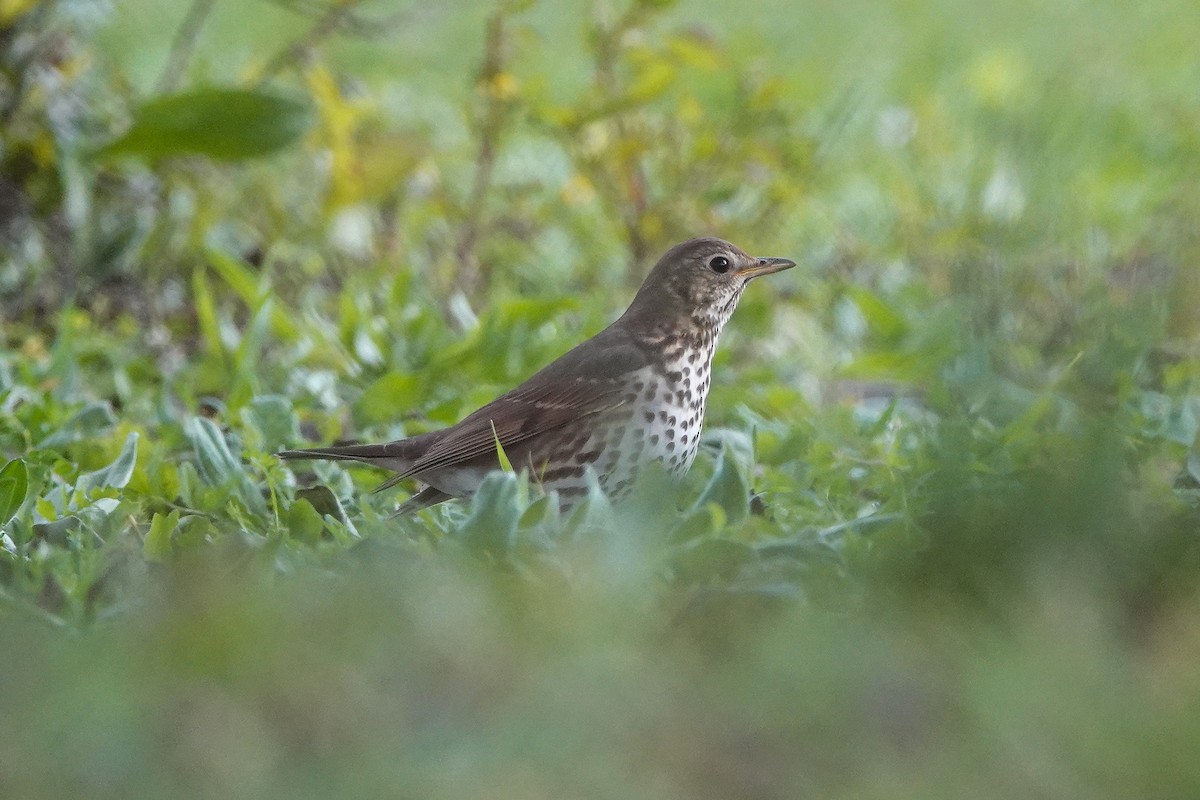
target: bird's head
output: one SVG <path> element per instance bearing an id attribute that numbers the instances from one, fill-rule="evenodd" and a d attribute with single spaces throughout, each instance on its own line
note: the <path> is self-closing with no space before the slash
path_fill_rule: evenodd
<path id="1" fill-rule="evenodd" d="M 751 256 L 729 242 L 712 236 L 688 240 L 670 249 L 658 262 L 644 281 L 631 308 L 642 314 L 661 314 L 665 317 L 680 317 L 694 320 L 718 331 L 730 317 L 747 283 L 754 278 L 793 267 L 796 263 L 786 258 L 767 258 Z"/>

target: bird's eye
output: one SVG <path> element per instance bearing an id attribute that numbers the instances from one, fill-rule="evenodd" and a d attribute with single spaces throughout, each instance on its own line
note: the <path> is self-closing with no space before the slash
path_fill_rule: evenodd
<path id="1" fill-rule="evenodd" d="M 722 274 L 726 273 L 730 267 L 730 261 L 726 258 L 722 256 L 718 256 L 713 258 L 709 261 L 708 266 L 715 272 Z"/>

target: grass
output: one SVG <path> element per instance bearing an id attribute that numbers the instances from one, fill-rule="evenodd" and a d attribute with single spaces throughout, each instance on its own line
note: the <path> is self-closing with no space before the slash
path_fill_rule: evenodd
<path id="1" fill-rule="evenodd" d="M 216 4 L 178 86 L 236 162 L 158 130 L 120 158 L 93 154 L 125 132 L 155 84 L 183 8 L 149 0 L 106 7 L 64 2 L 0 12 L 0 28 L 36 45 L 25 60 L 0 50 L 5 80 L 33 89 L 5 99 L 0 166 L 12 211 L 0 232 L 0 792 L 4 796 L 797 797 L 1185 796 L 1196 791 L 1200 487 L 1197 237 L 1197 18 L 1185 4 L 755 4 L 477 5 L 451 14 L 382 3 L 348 5 L 378 36 L 343 30 L 282 67 L 265 88 L 301 103 L 285 123 L 257 118 L 256 74 L 322 19 L 270 4 Z M 389 520 L 404 491 L 371 495 L 382 475 L 363 468 L 277 461 L 278 449 L 351 437 L 380 441 L 452 423 L 612 320 L 658 254 L 677 240 L 709 231 L 801 266 L 751 286 L 720 345 L 701 458 L 680 485 L 653 475 L 617 508 L 598 495 L 567 514 L 516 473 L 496 472 L 473 499 Z M 193 90 L 214 83 L 240 90 L 215 106 Z"/>

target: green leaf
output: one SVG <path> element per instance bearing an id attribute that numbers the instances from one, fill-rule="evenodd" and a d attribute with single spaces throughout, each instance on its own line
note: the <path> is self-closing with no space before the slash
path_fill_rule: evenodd
<path id="1" fill-rule="evenodd" d="M 208 264 L 220 279 L 226 283 L 249 308 L 256 308 L 270 288 L 267 272 L 256 272 L 240 259 L 229 255 L 216 248 L 209 247 L 203 251 Z M 272 333 L 280 338 L 293 339 L 298 335 L 299 329 L 295 313 L 277 303 L 272 303 L 269 313 Z"/>
<path id="2" fill-rule="evenodd" d="M 857 306 L 874 333 L 886 342 L 896 342 L 908 331 L 908 325 L 904 317 L 875 294 L 862 287 L 852 285 L 845 288 L 847 293 Z"/>
<path id="3" fill-rule="evenodd" d="M 137 432 L 131 432 L 126 438 L 121 452 L 113 462 L 98 470 L 81 475 L 76 481 L 75 489 L 85 492 L 98 488 L 121 488 L 127 485 L 132 476 L 136 462 L 138 437 Z"/>
<path id="4" fill-rule="evenodd" d="M 1034 436 L 1038 425 L 1056 409 L 1066 402 L 1058 389 L 1082 357 L 1081 353 L 1075 356 L 1061 371 L 1045 390 L 1034 396 L 1033 402 L 1027 402 L 1021 414 L 1005 427 L 1002 434 L 1002 440 L 1007 446 L 1028 440 Z"/>
<path id="5" fill-rule="evenodd" d="M 519 477 L 511 472 L 490 472 L 473 496 L 470 515 L 456 532 L 457 539 L 470 549 L 502 560 L 512 548 L 522 511 L 519 500 Z"/>
<path id="6" fill-rule="evenodd" d="M 674 64 L 662 58 L 656 58 L 640 66 L 638 73 L 629 87 L 627 93 L 628 99 L 636 103 L 644 103 L 659 97 L 669 89 L 677 76 L 677 69 Z"/>
<path id="7" fill-rule="evenodd" d="M 253 311 L 251 319 L 245 327 L 234 357 L 234 366 L 239 375 L 246 376 L 253 380 L 257 373 L 259 358 L 266 340 L 272 304 L 269 296 L 264 295 L 256 307 L 252 307 Z"/>
<path id="8" fill-rule="evenodd" d="M 312 506 L 317 513 L 323 517 L 330 516 L 341 522 L 345 522 L 347 518 L 345 511 L 336 494 L 328 487 L 323 484 L 311 487 L 296 490 L 296 501 L 304 500 Z"/>
<path id="9" fill-rule="evenodd" d="M 67 420 L 55 431 L 38 443 L 38 449 L 55 449 L 104 432 L 114 425 L 116 420 L 109 402 L 98 401 L 87 404 Z"/>
<path id="10" fill-rule="evenodd" d="M 190 462 L 183 462 L 178 468 L 178 497 L 181 503 L 190 508 L 197 508 L 199 502 L 203 481 L 198 474 L 196 467 Z"/>
<path id="11" fill-rule="evenodd" d="M 222 355 L 225 350 L 220 330 L 219 318 L 213 293 L 206 272 L 201 268 L 197 268 L 193 273 L 192 279 L 193 301 L 198 327 L 202 338 L 209 352 L 216 355 Z"/>
<path id="12" fill-rule="evenodd" d="M 388 372 L 368 386 L 353 406 L 356 421 L 365 425 L 393 422 L 405 412 L 417 404 L 420 399 L 420 385 L 416 377 L 395 372 Z"/>
<path id="13" fill-rule="evenodd" d="M 283 516 L 283 521 L 293 540 L 309 543 L 316 543 L 325 529 L 324 517 L 314 507 L 311 503 L 303 499 L 298 499 L 287 509 Z"/>
<path id="14" fill-rule="evenodd" d="M 721 529 L 726 521 L 726 517 L 722 509 L 713 503 L 702 505 L 697 505 L 685 514 L 672 528 L 670 532 L 670 540 L 677 542 L 689 542 L 711 536 Z"/>
<path id="15" fill-rule="evenodd" d="M 14 459 L 6 464 L 0 471 L 0 527 L 8 522 L 16 513 L 25 500 L 28 489 L 28 472 L 24 461 L 20 459 Z"/>
<path id="16" fill-rule="evenodd" d="M 729 525 L 736 525 L 748 516 L 751 490 L 748 480 L 733 454 L 729 445 L 725 443 L 713 474 L 697 502 L 695 508 L 701 508 L 710 503 L 715 503 L 724 510 Z"/>
<path id="17" fill-rule="evenodd" d="M 241 410 L 242 418 L 248 427 L 258 434 L 259 440 L 256 444 L 261 449 L 267 452 L 277 451 L 299 436 L 298 426 L 290 399 L 283 395 L 258 395 L 250 401 L 249 405 Z"/>
<path id="18" fill-rule="evenodd" d="M 203 252 L 208 263 L 222 280 L 233 290 L 246 305 L 251 306 L 256 305 L 267 287 L 261 274 L 255 273 L 246 264 L 216 248 L 206 248 Z"/>
<path id="19" fill-rule="evenodd" d="M 601 488 L 595 471 L 589 467 L 585 473 L 584 478 L 588 486 L 588 493 L 578 505 L 571 511 L 563 530 L 568 539 L 576 541 L 585 541 L 596 536 L 608 537 L 613 530 L 614 518 L 614 509 L 607 496 Z"/>
<path id="20" fill-rule="evenodd" d="M 512 464 L 507 455 L 499 439 L 494 422 L 490 422 L 494 441 L 496 447 L 499 464 L 502 471 L 511 473 L 514 472 Z"/>
<path id="21" fill-rule="evenodd" d="M 266 504 L 259 489 L 245 472 L 239 458 L 234 455 L 221 431 L 211 420 L 195 416 L 187 426 L 186 433 L 192 444 L 199 474 L 205 483 L 214 487 L 233 487 L 247 509 L 260 516 L 266 514 Z M 185 475 L 181 469 L 181 478 Z"/>
<path id="22" fill-rule="evenodd" d="M 176 509 L 165 515 L 161 513 L 155 513 L 153 517 L 143 545 L 143 553 L 145 560 L 157 563 L 165 561 L 170 555 L 172 550 L 171 537 L 174 532 L 179 526 L 180 511 Z"/>
<path id="23" fill-rule="evenodd" d="M 744 543 L 724 538 L 706 538 L 692 541 L 680 549 L 672 562 L 676 579 L 686 584 L 700 584 L 732 580 L 743 566 L 754 564 L 758 559 L 758 554 L 753 547 Z"/>
<path id="24" fill-rule="evenodd" d="M 312 111 L 307 103 L 260 91 L 212 88 L 206 88 L 151 100 L 136 111 L 131 129 L 123 136 L 99 150 L 100 156 L 132 155 L 150 160 L 184 154 L 195 154 L 221 160 L 238 160 L 268 155 L 296 142 L 312 124 Z"/>
<path id="25" fill-rule="evenodd" d="M 240 461 L 234 457 L 221 431 L 210 419 L 195 416 L 188 425 L 187 434 L 192 444 L 197 460 L 198 471 L 203 480 L 211 485 L 221 485 L 242 471 Z"/>
<path id="26" fill-rule="evenodd" d="M 201 547 L 216 535 L 215 527 L 211 518 L 207 516 L 197 515 L 187 515 L 180 518 L 178 527 L 172 534 L 171 543 L 174 551 L 184 551 Z"/>
<path id="27" fill-rule="evenodd" d="M 272 304 L 269 295 L 264 295 L 257 304 L 251 307 L 252 316 L 241 332 L 241 337 L 232 358 L 234 378 L 231 382 L 225 396 L 226 403 L 230 409 L 239 409 L 250 403 L 257 391 L 259 380 L 260 355 L 263 350 L 266 341 Z"/>

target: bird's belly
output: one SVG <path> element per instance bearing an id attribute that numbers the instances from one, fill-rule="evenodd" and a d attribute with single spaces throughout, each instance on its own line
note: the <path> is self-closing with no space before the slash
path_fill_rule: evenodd
<path id="1" fill-rule="evenodd" d="M 646 403 L 638 406 L 635 413 L 641 425 L 626 432 L 626 438 L 636 444 L 641 442 L 640 453 L 632 465 L 635 469 L 652 461 L 659 461 L 673 474 L 683 474 L 690 468 L 698 449 L 703 413 L 703 399 L 697 406 L 673 401 Z"/>
<path id="2" fill-rule="evenodd" d="M 682 354 L 675 359 L 666 362 L 661 369 L 648 374 L 635 406 L 635 418 L 641 425 L 645 443 L 640 460 L 642 464 L 657 460 L 673 473 L 682 474 L 690 468 L 697 452 L 709 386 L 709 364 L 705 358 L 686 359 Z"/>
<path id="3" fill-rule="evenodd" d="M 476 491 L 490 470 L 484 467 L 458 466 L 453 466 L 420 473 L 417 477 L 426 484 L 454 497 L 468 497 Z"/>

